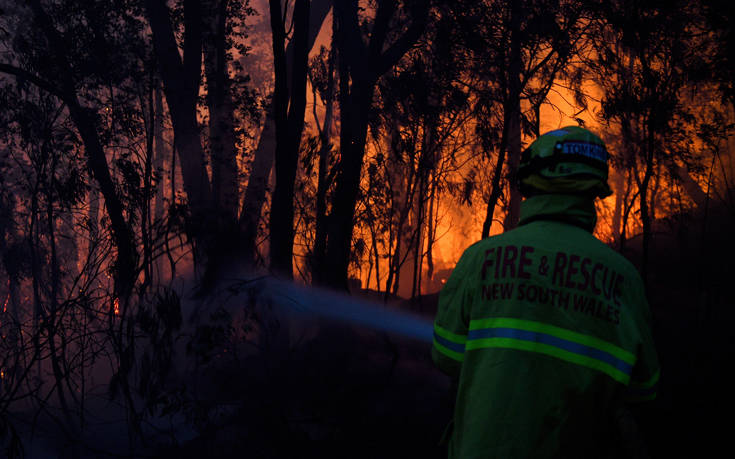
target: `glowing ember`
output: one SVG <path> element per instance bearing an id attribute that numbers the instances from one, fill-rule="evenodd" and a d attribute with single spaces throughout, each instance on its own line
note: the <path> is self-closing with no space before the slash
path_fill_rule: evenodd
<path id="1" fill-rule="evenodd" d="M 113 308 L 114 306 L 114 313 L 115 315 L 119 315 L 120 311 L 119 308 L 119 299 L 117 298 L 115 298 Z"/>
<path id="2" fill-rule="evenodd" d="M 4 379 L 5 377 L 5 375 L 4 370 L 0 370 L 0 379 Z"/>
<path id="3" fill-rule="evenodd" d="M 7 312 L 7 307 L 10 297 L 11 294 L 10 289 L 10 281 L 8 278 L 8 293 L 4 302 L 3 307 L 3 313 Z"/>

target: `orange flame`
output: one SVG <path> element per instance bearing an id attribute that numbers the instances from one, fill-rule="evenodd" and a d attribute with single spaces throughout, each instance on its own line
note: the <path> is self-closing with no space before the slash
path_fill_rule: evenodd
<path id="1" fill-rule="evenodd" d="M 116 316 L 119 315 L 120 311 L 119 306 L 119 298 L 115 298 L 113 308 L 114 306 L 114 313 Z"/>

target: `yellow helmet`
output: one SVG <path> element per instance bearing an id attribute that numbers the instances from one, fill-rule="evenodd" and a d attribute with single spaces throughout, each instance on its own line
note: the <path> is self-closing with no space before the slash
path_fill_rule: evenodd
<path id="1" fill-rule="evenodd" d="M 609 196 L 612 192 L 607 182 L 609 154 L 604 143 L 599 137 L 588 130 L 577 126 L 569 126 L 548 132 L 538 137 L 522 154 L 517 177 L 520 191 L 525 197 L 537 194 L 584 194 L 601 197 Z"/>

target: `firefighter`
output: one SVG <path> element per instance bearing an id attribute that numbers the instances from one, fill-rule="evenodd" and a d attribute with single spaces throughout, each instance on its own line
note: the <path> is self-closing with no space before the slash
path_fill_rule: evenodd
<path id="1" fill-rule="evenodd" d="M 609 155 L 600 137 L 581 127 L 566 127 L 541 135 L 522 154 L 517 180 L 524 198 L 518 228 L 480 241 L 465 250 L 441 293 L 434 328 L 432 358 L 439 369 L 454 378 L 457 394 L 449 447 L 449 458 L 605 458 L 618 449 L 619 435 L 614 415 L 623 404 L 654 399 L 660 371 L 649 324 L 650 314 L 642 281 L 633 265 L 592 235 L 596 223 L 595 198 L 612 194 L 607 182 Z"/>

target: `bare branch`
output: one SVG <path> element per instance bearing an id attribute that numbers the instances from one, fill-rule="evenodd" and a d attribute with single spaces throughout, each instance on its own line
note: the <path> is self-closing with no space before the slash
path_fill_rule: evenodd
<path id="1" fill-rule="evenodd" d="M 26 80 L 38 87 L 66 102 L 63 92 L 52 83 L 28 71 L 10 64 L 0 63 L 0 72 L 13 75 L 18 79 Z"/>

